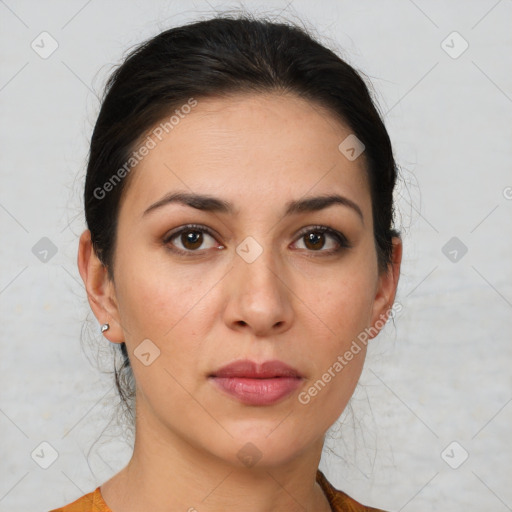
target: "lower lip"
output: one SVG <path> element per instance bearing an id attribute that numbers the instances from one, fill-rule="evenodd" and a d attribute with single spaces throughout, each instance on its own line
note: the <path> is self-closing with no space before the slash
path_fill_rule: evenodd
<path id="1" fill-rule="evenodd" d="M 277 402 L 288 396 L 300 386 L 302 379 L 286 377 L 272 378 L 265 379 L 225 377 L 212 377 L 212 381 L 224 391 L 241 402 L 250 405 L 269 405 Z"/>

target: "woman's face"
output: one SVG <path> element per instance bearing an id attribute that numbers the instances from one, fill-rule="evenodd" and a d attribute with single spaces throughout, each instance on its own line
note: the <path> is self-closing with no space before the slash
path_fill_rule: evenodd
<path id="1" fill-rule="evenodd" d="M 105 306 L 111 329 L 105 333 L 112 342 L 126 341 L 137 385 L 138 427 L 152 430 L 159 442 L 191 447 L 240 465 L 259 459 L 258 464 L 271 466 L 289 461 L 302 451 L 321 442 L 326 431 L 341 414 L 353 392 L 361 372 L 366 344 L 359 342 L 357 351 L 352 343 L 387 312 L 394 298 L 396 278 L 379 274 L 373 232 L 371 199 L 362 156 L 355 158 L 337 148 L 351 132 L 322 109 L 292 95 L 236 95 L 225 99 L 199 99 L 197 105 L 157 142 L 133 171 L 120 207 L 114 263 L 114 285 L 110 288 L 113 301 Z M 268 374 L 250 375 L 249 367 L 229 375 L 219 369 L 241 359 L 259 363 L 280 361 L 297 371 L 289 377 L 277 366 L 268 365 Z M 190 206 L 178 201 L 162 201 L 168 195 L 177 193 L 209 197 L 209 201 L 193 199 Z M 309 199 L 336 195 L 343 199 L 326 204 Z"/>

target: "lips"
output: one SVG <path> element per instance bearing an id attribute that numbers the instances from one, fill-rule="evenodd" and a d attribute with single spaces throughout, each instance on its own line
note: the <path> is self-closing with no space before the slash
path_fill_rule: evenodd
<path id="1" fill-rule="evenodd" d="M 248 360 L 240 360 L 223 367 L 209 375 L 209 379 L 215 384 L 218 389 L 240 402 L 249 405 L 269 405 L 279 402 L 289 395 L 301 385 L 303 377 L 296 369 L 278 360 L 267 361 L 261 364 Z"/>
<path id="2" fill-rule="evenodd" d="M 240 360 L 232 363 L 221 368 L 212 374 L 211 377 L 234 378 L 232 377 L 259 379 L 264 379 L 282 377 L 302 377 L 298 371 L 290 366 L 278 360 L 267 361 L 259 365 L 249 360 Z"/>

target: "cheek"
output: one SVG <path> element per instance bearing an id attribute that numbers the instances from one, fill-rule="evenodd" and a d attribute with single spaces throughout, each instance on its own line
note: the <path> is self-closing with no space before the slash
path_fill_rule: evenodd
<path id="1" fill-rule="evenodd" d="M 128 337 L 133 337 L 133 343 L 139 338 L 161 339 L 173 331 L 179 331 L 184 324 L 195 325 L 190 319 L 206 319 L 204 308 L 208 301 L 207 293 L 218 279 L 211 273 L 205 274 L 193 266 L 177 269 L 169 264 L 164 257 L 152 258 L 148 256 L 141 257 L 134 253 L 118 265 L 120 287 L 116 291 L 118 297 L 120 313 Z"/>
<path id="2" fill-rule="evenodd" d="M 183 276 L 157 271 L 153 266 L 151 271 L 142 271 L 123 281 L 123 286 L 119 291 L 120 303 L 125 339 L 130 356 L 137 386 L 156 411 L 161 406 L 165 408 L 172 402 L 176 404 L 189 399 L 188 395 L 184 394 L 181 385 L 186 389 L 192 389 L 195 384 L 197 355 L 201 350 L 202 338 L 207 331 L 209 318 L 206 309 L 211 310 L 211 306 L 205 298 L 205 284 L 197 281 L 193 284 Z M 143 341 L 149 339 L 157 348 L 150 345 L 149 352 L 155 351 L 159 355 L 147 366 L 137 358 L 137 349 Z M 175 379 L 179 382 L 177 386 Z"/>
<path id="3" fill-rule="evenodd" d="M 318 316 L 308 326 L 310 340 L 314 340 L 314 345 L 310 342 L 304 345 L 304 352 L 300 355 L 311 362 L 311 372 L 307 384 L 298 398 L 300 406 L 305 408 L 309 418 L 316 418 L 315 422 L 321 422 L 326 430 L 339 418 L 353 394 L 362 370 L 366 353 L 366 343 L 361 341 L 361 335 L 370 324 L 373 301 L 373 281 L 360 273 L 327 284 L 320 293 L 311 300 L 311 305 L 320 305 Z"/>
<path id="4" fill-rule="evenodd" d="M 322 417 L 328 426 L 337 419 L 347 404 L 354 390 L 362 370 L 366 352 L 366 343 L 361 340 L 366 328 L 370 326 L 375 293 L 376 277 L 370 259 L 365 257 L 352 260 L 343 267 L 328 279 L 317 280 L 314 294 L 310 291 L 306 305 L 310 321 L 305 323 L 310 341 L 304 344 L 301 356 L 311 361 L 312 373 L 300 403 L 309 409 L 313 416 Z M 300 293 L 305 294 L 306 286 Z"/>
<path id="5" fill-rule="evenodd" d="M 337 377 L 329 387 L 337 387 L 343 382 L 340 388 L 351 388 L 353 379 L 357 380 L 362 368 L 366 351 L 366 345 L 359 342 L 360 336 L 370 324 L 372 306 L 373 302 L 370 294 L 362 295 L 359 288 L 353 288 L 347 282 L 342 292 L 334 290 L 324 298 L 325 307 L 321 310 L 324 336 L 317 336 L 314 348 L 309 345 L 308 350 L 311 355 L 312 347 L 315 352 L 314 357 L 316 378 L 319 378 L 327 372 L 335 373 Z M 343 368 L 337 364 L 341 359 Z M 331 381 L 326 375 L 324 380 Z"/>
<path id="6" fill-rule="evenodd" d="M 315 323 L 319 322 L 325 335 L 332 340 L 334 346 L 339 346 L 370 325 L 375 295 L 375 277 L 372 272 L 363 266 L 355 268 L 347 266 L 346 268 L 341 268 L 334 276 L 330 274 L 329 278 L 315 280 L 315 284 L 313 288 L 310 281 L 302 282 L 301 287 L 297 294 L 303 301 L 315 319 Z"/>

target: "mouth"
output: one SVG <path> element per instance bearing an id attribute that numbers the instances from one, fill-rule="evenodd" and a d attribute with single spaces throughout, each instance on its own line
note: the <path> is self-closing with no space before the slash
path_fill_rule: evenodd
<path id="1" fill-rule="evenodd" d="M 221 391 L 239 402 L 249 405 L 269 405 L 277 403 L 287 397 L 300 386 L 304 378 L 297 370 L 280 361 L 274 360 L 258 364 L 249 360 L 240 360 L 219 369 L 208 376 L 209 380 Z"/>

